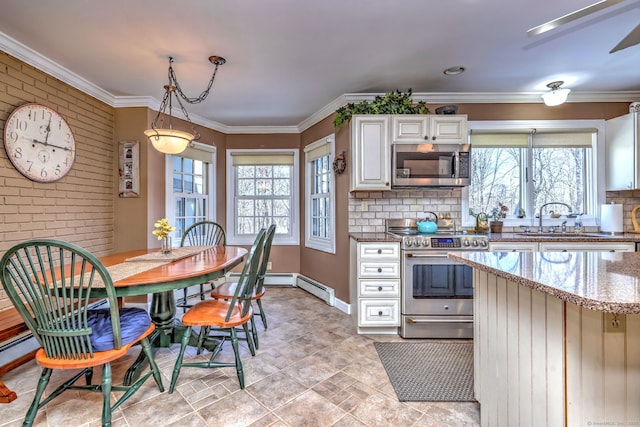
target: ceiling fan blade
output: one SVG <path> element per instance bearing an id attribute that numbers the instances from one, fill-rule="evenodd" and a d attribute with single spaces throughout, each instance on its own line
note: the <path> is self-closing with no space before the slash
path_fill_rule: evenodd
<path id="1" fill-rule="evenodd" d="M 527 31 L 527 36 L 532 36 L 544 33 L 565 24 L 614 5 L 625 0 L 603 0 L 596 3 L 573 12 L 538 26 L 532 28 Z"/>
<path id="2" fill-rule="evenodd" d="M 640 43 L 640 25 L 638 25 L 621 41 L 608 53 L 613 53 L 620 50 L 633 46 Z"/>

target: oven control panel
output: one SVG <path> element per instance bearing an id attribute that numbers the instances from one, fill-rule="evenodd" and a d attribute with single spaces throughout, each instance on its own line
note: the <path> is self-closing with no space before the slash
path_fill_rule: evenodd
<path id="1" fill-rule="evenodd" d="M 435 238 L 431 238 L 431 248 L 460 248 L 462 244 L 461 243 L 461 239 L 456 237 L 439 237 Z"/>
<path id="2" fill-rule="evenodd" d="M 402 245 L 402 249 L 441 250 L 466 250 L 481 251 L 488 250 L 488 240 L 487 236 L 481 235 L 469 235 L 457 236 L 435 237 L 419 235 L 417 236 L 407 236 L 403 238 Z"/>

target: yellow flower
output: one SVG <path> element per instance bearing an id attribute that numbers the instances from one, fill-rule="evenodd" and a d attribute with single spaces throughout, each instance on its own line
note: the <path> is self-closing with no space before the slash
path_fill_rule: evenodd
<path id="1" fill-rule="evenodd" d="M 152 234 L 157 236 L 159 241 L 161 240 L 172 232 L 176 230 L 176 227 L 169 224 L 167 218 L 163 218 L 154 223 L 155 228 L 152 232 Z"/>

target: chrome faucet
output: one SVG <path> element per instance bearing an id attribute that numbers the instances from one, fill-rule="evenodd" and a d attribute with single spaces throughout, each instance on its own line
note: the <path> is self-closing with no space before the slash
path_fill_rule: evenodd
<path id="1" fill-rule="evenodd" d="M 568 204 L 561 202 L 549 202 L 542 205 L 539 212 L 539 228 L 538 232 L 541 233 L 543 232 L 542 225 L 542 220 L 543 210 L 546 206 L 555 204 L 558 205 L 562 205 L 568 208 L 569 212 L 573 210 L 572 209 Z"/>

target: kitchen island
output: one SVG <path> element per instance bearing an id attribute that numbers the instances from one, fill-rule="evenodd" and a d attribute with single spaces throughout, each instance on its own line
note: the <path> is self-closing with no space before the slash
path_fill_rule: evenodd
<path id="1" fill-rule="evenodd" d="M 475 252 L 471 253 L 450 253 L 449 257 L 474 268 L 474 379 L 475 395 L 481 406 L 481 422 L 483 426 L 541 426 L 640 425 L 640 253 L 577 252 Z"/>

